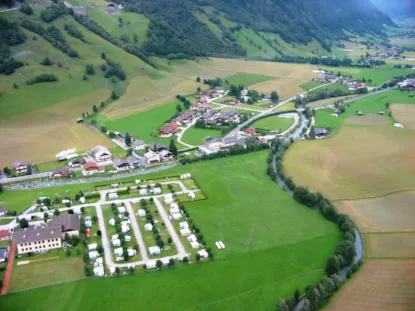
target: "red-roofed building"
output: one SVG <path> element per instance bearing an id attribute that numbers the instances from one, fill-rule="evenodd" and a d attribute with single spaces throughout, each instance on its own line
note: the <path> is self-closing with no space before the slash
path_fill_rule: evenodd
<path id="1" fill-rule="evenodd" d="M 98 165 L 94 162 L 88 162 L 83 165 L 83 175 L 91 175 L 99 172 L 100 173 L 105 171 L 105 167 Z"/>
<path id="2" fill-rule="evenodd" d="M 252 136 L 256 134 L 256 129 L 254 128 L 247 128 L 242 131 L 247 135 Z"/>
<path id="3" fill-rule="evenodd" d="M 8 240 L 10 236 L 9 233 L 9 231 L 8 230 L 0 230 L 0 240 Z"/>

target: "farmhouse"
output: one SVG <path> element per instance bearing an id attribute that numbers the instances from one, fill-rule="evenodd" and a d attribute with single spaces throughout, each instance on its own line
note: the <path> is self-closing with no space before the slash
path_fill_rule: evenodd
<path id="1" fill-rule="evenodd" d="M 177 129 L 177 127 L 173 127 L 167 126 L 166 127 L 159 129 L 159 136 L 162 137 L 170 137 L 176 133 Z"/>
<path id="2" fill-rule="evenodd" d="M 59 216 L 54 217 L 51 221 L 48 222 L 48 226 L 52 225 L 53 226 L 61 226 L 62 230 L 62 238 L 67 234 L 70 236 L 75 236 L 73 235 L 79 236 L 80 234 L 80 220 L 78 216 L 74 214 L 69 214 L 65 215 Z"/>
<path id="3" fill-rule="evenodd" d="M 209 136 L 204 139 L 204 144 L 199 149 L 204 152 L 207 153 L 215 152 L 219 151 L 223 144 L 217 137 Z"/>
<path id="4" fill-rule="evenodd" d="M 144 154 L 145 159 L 146 159 L 148 164 L 152 165 L 153 164 L 160 163 L 160 155 L 155 152 L 151 150 L 148 151 L 148 152 Z"/>
<path id="5" fill-rule="evenodd" d="M 69 161 L 69 166 L 72 167 L 80 167 L 86 163 L 85 159 L 81 158 L 77 159 L 76 159 L 70 162 Z"/>
<path id="6" fill-rule="evenodd" d="M 234 110 L 230 110 L 222 113 L 219 115 L 217 117 L 218 122 L 223 123 L 239 123 L 240 121 L 240 115 L 238 111 Z"/>
<path id="7" fill-rule="evenodd" d="M 130 166 L 127 160 L 125 159 L 116 158 L 113 162 L 113 166 L 118 170 L 116 171 L 128 170 Z"/>
<path id="8" fill-rule="evenodd" d="M 62 234 L 62 225 L 49 225 L 45 227 L 29 228 L 24 229 L 16 230 L 13 237 L 13 240 L 17 247 L 18 254 L 22 254 L 32 252 L 38 253 L 39 252 L 44 252 L 53 249 L 62 248 L 62 242 L 61 238 Z"/>
<path id="9" fill-rule="evenodd" d="M 170 151 L 166 150 L 162 150 L 159 154 L 162 161 L 168 161 L 172 160 L 174 156 Z"/>
<path id="10" fill-rule="evenodd" d="M 208 105 L 209 104 L 203 103 L 198 102 L 198 103 L 192 105 L 191 108 L 192 110 L 204 112 L 207 111 L 208 111 L 212 108 Z"/>
<path id="11" fill-rule="evenodd" d="M 196 118 L 196 111 L 192 110 L 183 113 L 177 117 L 172 121 L 174 121 L 179 124 L 186 124 L 192 121 L 195 116 Z"/>
<path id="12" fill-rule="evenodd" d="M 23 161 L 17 161 L 13 163 L 13 168 L 16 174 L 19 175 L 23 174 L 27 174 L 29 170 L 30 170 L 32 166 L 29 162 Z"/>
<path id="13" fill-rule="evenodd" d="M 72 170 L 69 168 L 56 168 L 55 170 L 54 168 L 49 176 L 49 177 L 53 178 L 54 176 L 55 178 L 71 176 L 72 174 Z"/>
<path id="14" fill-rule="evenodd" d="M 220 113 L 220 110 L 218 109 L 213 109 L 211 110 L 210 110 L 204 113 L 201 118 L 206 121 L 207 120 L 214 120 L 216 116 Z"/>
<path id="15" fill-rule="evenodd" d="M 316 137 L 320 138 L 325 137 L 328 133 L 329 131 L 325 128 L 314 128 L 314 133 Z"/>
<path id="16" fill-rule="evenodd" d="M 133 140 L 131 146 L 135 151 L 143 150 L 145 147 L 145 142 L 142 140 Z"/>
<path id="17" fill-rule="evenodd" d="M 234 145 L 239 143 L 239 141 L 237 137 L 236 136 L 232 136 L 230 137 L 225 137 L 222 139 L 223 147 L 226 148 L 227 148 Z"/>
<path id="18" fill-rule="evenodd" d="M 97 163 L 107 162 L 111 161 L 112 157 L 112 155 L 107 148 L 100 146 L 96 146 L 96 147 L 90 150 L 89 153 Z"/>
<path id="19" fill-rule="evenodd" d="M 149 147 L 150 150 L 156 153 L 158 153 L 164 150 L 168 150 L 168 148 L 164 145 L 162 143 L 156 142 L 154 142 L 150 144 Z"/>
<path id="20" fill-rule="evenodd" d="M 140 159 L 135 156 L 131 155 L 126 158 L 126 160 L 128 163 L 130 167 L 130 168 L 134 168 L 139 166 L 141 162 Z"/>
<path id="21" fill-rule="evenodd" d="M 119 135 L 121 141 L 125 143 L 126 138 L 128 137 L 132 138 L 133 137 L 132 133 L 128 132 L 121 132 Z"/>
<path id="22" fill-rule="evenodd" d="M 254 136 L 256 133 L 256 129 L 254 128 L 247 128 L 243 130 L 243 133 L 248 136 Z"/>
<path id="23" fill-rule="evenodd" d="M 83 171 L 82 172 L 84 176 L 91 175 L 96 173 L 100 173 L 105 172 L 105 167 L 97 165 L 95 162 L 87 162 L 81 167 L 83 167 Z"/>
<path id="24" fill-rule="evenodd" d="M 335 80 L 336 78 L 336 76 L 332 74 L 328 73 L 325 73 L 320 75 L 315 79 L 314 80 L 321 82 L 331 82 Z"/>

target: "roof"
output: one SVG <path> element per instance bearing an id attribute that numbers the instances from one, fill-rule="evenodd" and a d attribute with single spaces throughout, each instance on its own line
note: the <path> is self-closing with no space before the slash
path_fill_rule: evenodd
<path id="1" fill-rule="evenodd" d="M 114 166 L 116 166 L 119 167 L 117 166 L 127 165 L 129 164 L 127 160 L 125 159 L 117 158 L 113 160 Z"/>
<path id="2" fill-rule="evenodd" d="M 250 134 L 255 134 L 256 133 L 256 129 L 254 128 L 248 128 L 244 129 L 244 132 Z"/>
<path id="3" fill-rule="evenodd" d="M 66 215 L 58 216 L 52 219 L 48 224 L 48 226 L 53 225 L 61 225 L 62 227 L 62 231 L 64 232 L 74 230 L 80 230 L 80 220 L 77 214 L 68 214 Z"/>
<path id="4" fill-rule="evenodd" d="M 158 131 L 166 134 L 174 133 L 176 131 L 177 127 L 175 128 L 170 126 L 166 126 L 168 127 L 162 128 Z"/>
<path id="5" fill-rule="evenodd" d="M 70 168 L 56 168 L 52 170 L 52 173 L 57 174 L 57 173 L 68 174 L 72 174 L 72 172 Z"/>
<path id="6" fill-rule="evenodd" d="M 45 227 L 29 228 L 16 230 L 13 236 L 13 240 L 16 244 L 29 243 L 37 241 L 47 240 L 53 238 L 60 238 L 62 233 L 62 225 L 49 225 Z"/>
<path id="7" fill-rule="evenodd" d="M 127 135 L 130 137 L 134 136 L 131 134 L 133 133 L 127 132 L 122 132 L 118 135 L 121 136 L 119 137 L 126 138 Z"/>
<path id="8" fill-rule="evenodd" d="M 136 157 L 131 155 L 132 156 L 128 156 L 126 159 L 126 160 L 130 165 L 132 164 L 136 164 L 134 163 L 140 162 L 140 159 Z"/>
<path id="9" fill-rule="evenodd" d="M 239 114 L 239 112 L 235 110 L 231 110 L 224 112 L 219 115 L 218 118 L 225 119 L 227 119 L 234 116 Z"/>
<path id="10" fill-rule="evenodd" d="M 157 142 L 154 142 L 149 145 L 150 150 L 157 152 L 157 151 L 165 149 L 166 151 L 168 148 L 166 146 L 161 143 Z"/>
<path id="11" fill-rule="evenodd" d="M 225 145 L 237 143 L 239 142 L 237 137 L 236 136 L 232 136 L 230 137 L 224 137 L 222 140 L 222 141 Z"/>
<path id="12" fill-rule="evenodd" d="M 133 146 L 141 146 L 145 144 L 146 143 L 142 140 L 134 140 L 132 143 Z"/>
<path id="13" fill-rule="evenodd" d="M 7 248 L 3 247 L 4 248 L 0 248 L 0 258 L 2 258 L 2 259 L 6 258 L 7 252 Z"/>
<path id="14" fill-rule="evenodd" d="M 92 168 L 99 170 L 104 170 L 106 169 L 102 166 L 97 165 L 95 162 L 88 162 L 84 164 L 83 165 L 83 169 L 86 170 Z"/>
<path id="15" fill-rule="evenodd" d="M 148 152 L 144 154 L 144 156 L 146 159 L 152 161 L 150 160 L 155 160 L 160 161 L 159 155 L 156 153 L 150 150 Z"/>
<path id="16" fill-rule="evenodd" d="M 8 236 L 9 236 L 9 234 L 8 230 L 0 230 L 0 239 L 5 238 Z"/>
<path id="17" fill-rule="evenodd" d="M 203 119 L 207 119 L 210 118 L 216 114 L 220 112 L 220 110 L 218 109 L 213 109 L 203 114 L 202 117 Z"/>
<path id="18" fill-rule="evenodd" d="M 169 156 L 173 156 L 173 155 L 170 151 L 166 150 L 162 150 L 160 153 L 160 156 L 165 157 Z"/>
<path id="19" fill-rule="evenodd" d="M 314 128 L 314 134 L 317 135 L 326 135 L 328 132 L 329 131 L 325 128 Z"/>
<path id="20" fill-rule="evenodd" d="M 209 137 L 204 138 L 204 143 L 210 144 L 211 143 L 218 142 L 219 140 L 218 138 L 213 136 L 209 136 Z"/>
<path id="21" fill-rule="evenodd" d="M 86 160 L 83 158 L 79 158 L 81 159 L 76 159 L 72 161 L 72 164 L 81 164 L 81 165 L 86 163 Z"/>
<path id="22" fill-rule="evenodd" d="M 13 163 L 13 167 L 15 168 L 21 166 L 25 166 L 32 165 L 28 162 L 24 161 L 17 161 Z"/>
<path id="23" fill-rule="evenodd" d="M 103 155 L 112 155 L 110 151 L 106 148 L 102 146 L 96 146 L 96 147 L 90 150 L 91 154 L 95 157 L 99 157 Z"/>

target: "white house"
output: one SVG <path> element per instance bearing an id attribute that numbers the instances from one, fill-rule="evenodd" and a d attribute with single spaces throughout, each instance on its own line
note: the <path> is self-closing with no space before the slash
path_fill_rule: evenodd
<path id="1" fill-rule="evenodd" d="M 110 200 L 117 199 L 118 198 L 118 194 L 115 192 L 111 193 L 109 193 L 108 196 Z"/>
<path id="2" fill-rule="evenodd" d="M 248 95 L 248 91 L 245 87 L 245 89 L 241 90 L 240 95 L 243 96 L 247 96 Z"/>
<path id="3" fill-rule="evenodd" d="M 146 231 L 152 231 L 153 227 L 151 223 L 148 223 L 144 225 L 145 232 Z"/>
<path id="4" fill-rule="evenodd" d="M 114 255 L 118 257 L 121 257 L 123 254 L 123 250 L 120 246 L 119 248 L 114 249 Z"/>
<path id="5" fill-rule="evenodd" d="M 202 259 L 207 259 L 209 255 L 208 254 L 206 250 L 204 249 L 201 250 L 197 252 L 200 256 L 201 258 Z"/>
<path id="6" fill-rule="evenodd" d="M 93 158 L 96 162 L 100 163 L 105 162 L 110 162 L 112 159 L 112 155 L 110 151 L 106 148 L 101 146 L 96 146 L 96 147 L 90 150 L 89 153 Z"/>
<path id="7" fill-rule="evenodd" d="M 112 243 L 114 247 L 118 247 L 121 246 L 121 242 L 120 239 L 116 239 L 112 240 Z"/>
<path id="8" fill-rule="evenodd" d="M 180 213 L 180 209 L 178 208 L 171 208 L 170 211 L 171 216 L 172 215 L 176 213 Z"/>
<path id="9" fill-rule="evenodd" d="M 153 192 L 156 196 L 156 194 L 161 194 L 162 191 L 161 188 L 157 187 L 155 188 L 153 188 Z"/>
<path id="10" fill-rule="evenodd" d="M 196 236 L 193 234 L 192 234 L 187 237 L 187 238 L 189 242 L 196 242 L 197 240 Z"/>
<path id="11" fill-rule="evenodd" d="M 92 226 L 92 221 L 85 221 L 85 225 L 87 228 L 91 228 Z"/>
<path id="12" fill-rule="evenodd" d="M 97 243 L 92 243 L 94 244 L 89 244 L 88 246 L 88 250 L 91 251 L 98 249 L 97 248 Z"/>
<path id="13" fill-rule="evenodd" d="M 187 228 L 183 229 L 181 229 L 180 232 L 181 235 L 187 237 L 185 236 L 189 236 L 191 233 L 191 231 Z"/>
<path id="14" fill-rule="evenodd" d="M 185 220 L 184 222 L 180 222 L 179 225 L 180 229 L 186 229 L 187 228 L 188 230 L 189 226 L 188 224 Z"/>
<path id="15" fill-rule="evenodd" d="M 148 193 L 147 189 L 140 189 L 139 192 L 140 195 L 144 195 L 148 194 Z"/>
<path id="16" fill-rule="evenodd" d="M 152 269 L 156 268 L 156 261 L 148 261 L 146 264 L 146 269 Z"/>
<path id="17" fill-rule="evenodd" d="M 137 215 L 138 213 L 138 216 L 142 217 L 146 216 L 146 213 L 144 209 L 139 209 Z"/>
<path id="18" fill-rule="evenodd" d="M 89 259 L 91 260 L 95 260 L 99 255 L 100 254 L 96 251 L 90 251 L 88 255 L 89 255 Z"/>
<path id="19" fill-rule="evenodd" d="M 150 255 L 157 255 L 161 254 L 161 250 L 159 246 L 152 246 L 148 248 Z"/>
<path id="20" fill-rule="evenodd" d="M 113 218 L 112 217 L 109 221 L 109 225 L 114 226 L 115 224 L 115 219 Z"/>
<path id="21" fill-rule="evenodd" d="M 173 209 L 178 209 L 179 207 L 177 203 L 172 203 L 171 205 L 170 203 L 170 208 Z"/>
<path id="22" fill-rule="evenodd" d="M 125 226 L 121 226 L 121 231 L 124 233 L 126 233 L 130 231 L 130 229 L 128 225 L 123 225 Z"/>
<path id="23" fill-rule="evenodd" d="M 160 259 L 163 265 L 164 266 L 168 266 L 170 262 L 170 258 L 166 257 L 164 258 L 162 258 Z"/>

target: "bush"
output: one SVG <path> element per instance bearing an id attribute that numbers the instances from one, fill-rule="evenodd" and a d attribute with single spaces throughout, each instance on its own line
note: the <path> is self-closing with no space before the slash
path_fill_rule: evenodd
<path id="1" fill-rule="evenodd" d="M 20 11 L 25 14 L 28 15 L 33 15 L 33 11 L 32 6 L 31 8 L 28 4 L 24 3 L 23 3 L 20 8 Z"/>
<path id="2" fill-rule="evenodd" d="M 45 57 L 40 64 L 45 66 L 49 66 L 53 65 L 52 61 L 48 58 L 50 57 Z"/>

